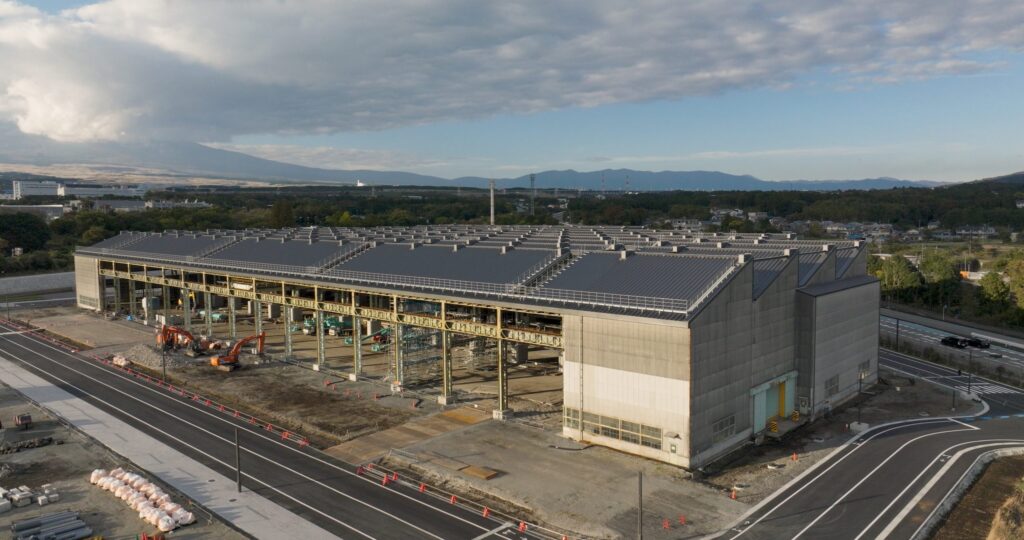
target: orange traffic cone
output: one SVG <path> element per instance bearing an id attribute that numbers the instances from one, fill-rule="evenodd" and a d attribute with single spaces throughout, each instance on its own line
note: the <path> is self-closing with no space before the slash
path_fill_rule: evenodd
<path id="1" fill-rule="evenodd" d="M 671 528 L 670 523 L 668 519 L 663 519 L 662 525 L 662 529 L 667 530 Z"/>
<path id="2" fill-rule="evenodd" d="M 523 533 L 521 532 L 526 532 L 527 528 L 527 526 L 525 522 L 524 521 L 520 521 L 518 528 L 518 532 Z"/>
<path id="3" fill-rule="evenodd" d="M 680 525 L 685 525 L 686 523 L 686 519 L 685 515 L 680 515 L 678 520 Z"/>
<path id="4" fill-rule="evenodd" d="M 455 495 L 451 495 L 450 500 L 450 504 L 456 504 L 457 500 L 456 496 Z"/>
<path id="5" fill-rule="evenodd" d="M 734 500 L 737 498 L 736 491 L 735 489 L 732 489 L 730 494 L 730 498 Z"/>
<path id="6" fill-rule="evenodd" d="M 792 456 L 791 458 L 793 462 L 798 461 L 798 456 L 796 452 L 793 452 Z"/>
<path id="7" fill-rule="evenodd" d="M 483 508 L 482 515 L 484 518 L 488 518 L 490 516 L 491 512 L 488 507 L 484 506 L 486 507 Z"/>

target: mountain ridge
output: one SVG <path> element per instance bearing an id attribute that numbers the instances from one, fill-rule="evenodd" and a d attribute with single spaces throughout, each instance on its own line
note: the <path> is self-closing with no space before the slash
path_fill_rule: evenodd
<path id="1" fill-rule="evenodd" d="M 59 143 L 43 137 L 1 133 L 0 161 L 13 164 L 52 165 L 80 164 L 95 167 L 132 167 L 161 170 L 186 175 L 211 175 L 218 178 L 304 183 L 355 183 L 359 181 L 369 185 L 387 185 L 487 187 L 489 178 L 465 176 L 452 179 L 401 171 L 323 169 L 270 160 L 235 151 L 215 148 L 192 142 L 82 143 Z M 578 171 L 570 169 L 535 172 L 538 187 L 547 188 L 619 191 L 666 191 L 670 190 L 715 191 L 743 190 L 756 191 L 804 190 L 821 191 L 856 189 L 888 189 L 896 187 L 933 187 L 943 184 L 938 182 L 894 179 L 888 177 L 847 180 L 813 180 L 767 181 L 748 174 L 739 175 L 716 171 L 644 171 L 629 169 L 609 169 L 593 171 Z M 517 177 L 494 179 L 501 188 L 529 188 L 529 174 Z"/>

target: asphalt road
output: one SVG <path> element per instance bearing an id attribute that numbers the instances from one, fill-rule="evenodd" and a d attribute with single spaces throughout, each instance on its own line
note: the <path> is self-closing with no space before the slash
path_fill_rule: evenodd
<path id="1" fill-rule="evenodd" d="M 229 478 L 234 478 L 234 432 L 239 432 L 244 487 L 254 491 L 342 538 L 408 539 L 412 538 L 465 539 L 494 537 L 509 538 L 536 538 L 531 532 L 519 533 L 508 525 L 418 491 L 410 486 L 394 483 L 384 488 L 377 480 L 356 474 L 356 467 L 266 433 L 261 428 L 205 408 L 201 403 L 169 393 L 95 361 L 60 349 L 30 334 L 12 333 L 10 327 L 0 323 L 0 355 L 20 365 L 68 392 L 100 408 Z"/>
<path id="2" fill-rule="evenodd" d="M 975 377 L 970 380 L 972 390 L 991 403 L 990 413 L 976 418 L 923 418 L 876 427 L 860 435 L 850 444 L 841 447 L 805 474 L 756 507 L 735 527 L 721 534 L 720 538 L 769 539 L 785 538 L 836 539 L 913 538 L 939 502 L 943 500 L 979 456 L 991 450 L 1006 447 L 1024 447 L 1024 393 L 1017 389 Z M 920 377 L 952 389 L 967 389 L 968 377 L 950 369 L 885 350 L 880 350 L 880 365 Z"/>
<path id="3" fill-rule="evenodd" d="M 933 320 L 918 316 L 889 311 L 879 317 L 880 330 L 891 338 L 895 338 L 897 326 L 897 316 L 899 320 L 899 334 L 901 341 L 907 339 L 930 345 L 943 352 L 960 355 L 965 359 L 984 357 L 992 361 L 1004 364 L 1016 370 L 1024 369 L 1024 349 L 1003 346 L 992 338 L 1004 341 L 1017 342 L 1024 341 L 1017 338 L 1003 336 L 946 321 Z M 970 337 L 974 335 L 985 336 L 992 342 L 990 349 L 980 349 L 971 347 L 960 349 L 943 345 L 939 342 L 945 336 Z"/>

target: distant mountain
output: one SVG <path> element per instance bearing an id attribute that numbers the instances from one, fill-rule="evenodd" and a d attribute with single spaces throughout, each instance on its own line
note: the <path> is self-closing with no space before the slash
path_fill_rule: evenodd
<path id="1" fill-rule="evenodd" d="M 43 165 L 87 164 L 94 171 L 116 173 L 129 172 L 131 168 L 157 170 L 170 175 L 190 175 L 223 178 L 280 181 L 284 182 L 353 183 L 359 180 L 368 184 L 485 187 L 489 179 L 477 177 L 445 178 L 398 171 L 338 170 L 308 167 L 264 159 L 238 152 L 213 148 L 190 142 L 88 143 L 59 143 L 43 137 L 29 136 L 0 128 L 0 163 Z M 581 172 L 573 170 L 545 171 L 536 174 L 537 186 L 544 188 L 580 189 L 617 191 L 686 190 L 837 190 L 932 186 L 938 183 L 884 178 L 856 180 L 765 181 L 749 175 L 736 175 L 714 171 L 665 171 L 655 172 L 624 169 Z M 502 188 L 529 187 L 529 175 L 516 178 L 496 179 Z"/>
<path id="2" fill-rule="evenodd" d="M 852 180 L 822 180 L 766 181 L 750 175 L 736 175 L 715 171 L 666 171 L 654 172 L 625 169 L 580 172 L 573 170 L 536 172 L 536 186 L 548 188 L 554 187 L 572 189 L 578 188 L 614 191 L 653 191 L 676 190 L 708 191 L 713 190 L 758 191 L 777 191 L 790 190 L 823 191 L 859 189 L 888 189 L 896 187 L 930 187 L 941 184 L 937 182 L 903 180 L 891 178 Z M 529 174 L 516 178 L 499 181 L 503 187 L 529 187 Z M 479 185 L 486 179 L 474 177 L 455 178 L 455 182 Z"/>
<path id="3" fill-rule="evenodd" d="M 1024 185 L 1024 171 L 1019 172 L 1001 176 L 988 178 L 976 181 L 980 183 L 992 183 L 1009 184 Z"/>

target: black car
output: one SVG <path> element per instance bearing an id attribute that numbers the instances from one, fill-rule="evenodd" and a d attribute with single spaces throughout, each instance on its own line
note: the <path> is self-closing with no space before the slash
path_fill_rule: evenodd
<path id="1" fill-rule="evenodd" d="M 966 339 L 968 346 L 984 349 L 988 349 L 990 346 L 990 342 L 976 337 L 971 337 Z"/>
<path id="2" fill-rule="evenodd" d="M 967 347 L 967 340 L 954 336 L 946 336 L 941 339 L 941 344 L 962 349 Z"/>

